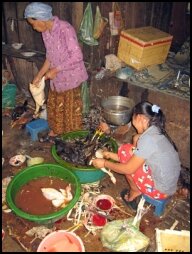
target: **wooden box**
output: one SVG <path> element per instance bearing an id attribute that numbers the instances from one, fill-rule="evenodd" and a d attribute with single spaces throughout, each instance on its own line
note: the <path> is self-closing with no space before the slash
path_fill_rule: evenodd
<path id="1" fill-rule="evenodd" d="M 160 64 L 164 63 L 167 57 L 171 44 L 173 36 L 160 30 L 150 26 L 148 27 L 143 27 L 134 29 L 130 29 L 121 31 L 120 38 L 117 55 L 122 61 L 138 70 L 146 67 L 151 65 Z"/>

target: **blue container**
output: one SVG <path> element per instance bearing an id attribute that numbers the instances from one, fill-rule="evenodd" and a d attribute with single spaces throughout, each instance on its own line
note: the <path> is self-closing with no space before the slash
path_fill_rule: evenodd
<path id="1" fill-rule="evenodd" d="M 80 181 L 80 183 L 84 184 L 85 183 L 90 183 L 95 182 L 100 180 L 104 177 L 106 173 L 105 173 L 99 169 L 89 166 L 90 167 L 82 166 L 77 166 L 73 164 L 63 160 L 60 156 L 58 156 L 56 151 L 56 147 L 54 144 L 52 147 L 52 154 L 55 160 L 61 165 L 69 169 L 77 175 Z M 88 132 L 89 131 L 85 131 L 79 130 L 81 131 L 76 131 L 67 133 L 62 136 L 62 138 L 63 140 L 72 139 L 80 137 L 84 137 L 87 136 Z M 109 143 L 110 143 L 114 152 L 117 152 L 118 148 L 117 144 L 115 140 L 111 138 Z"/>
<path id="2" fill-rule="evenodd" d="M 30 133 L 32 141 L 37 141 L 38 139 L 38 133 L 43 132 L 41 131 L 49 130 L 48 122 L 46 120 L 42 119 L 39 119 L 32 121 L 27 124 L 26 125 L 26 131 Z"/>

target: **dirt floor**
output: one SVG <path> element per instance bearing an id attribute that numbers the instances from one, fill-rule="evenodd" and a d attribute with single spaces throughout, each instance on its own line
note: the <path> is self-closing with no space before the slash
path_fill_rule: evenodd
<path id="1" fill-rule="evenodd" d="M 9 159 L 13 156 L 20 153 L 29 155 L 33 157 L 38 156 L 44 157 L 46 163 L 55 163 L 54 159 L 51 154 L 51 148 L 52 144 L 48 143 L 41 143 L 38 141 L 32 142 L 29 136 L 24 129 L 19 129 L 17 126 L 12 129 L 10 125 L 11 121 L 9 116 L 2 116 L 2 123 L 3 134 L 2 143 L 2 156 L 5 160 L 2 172 L 2 178 L 9 176 L 13 176 L 23 169 L 27 167 L 26 162 L 20 167 L 14 167 L 9 165 Z M 150 207 L 149 211 L 141 218 L 140 229 L 144 234 L 150 238 L 150 243 L 147 251 L 152 252 L 156 251 L 155 228 L 163 229 L 170 228 L 174 222 L 178 221 L 178 223 L 174 230 L 190 230 L 190 210 L 189 199 L 178 193 L 176 193 L 172 198 L 166 207 L 164 214 L 160 217 L 156 217 L 153 213 L 154 211 L 154 207 Z M 32 252 L 36 251 L 41 239 L 38 238 L 34 240 L 34 237 L 30 237 L 26 236 L 25 232 L 35 226 L 40 226 L 17 216 L 12 212 L 8 213 L 3 212 L 2 217 L 2 227 L 5 232 L 5 237 L 2 243 L 2 252 L 25 252 L 27 251 Z M 119 194 L 123 188 L 127 188 L 127 183 L 124 176 L 119 174 L 114 173 L 117 180 L 116 186 L 112 183 L 107 175 L 101 180 L 99 185 L 101 194 L 106 194 L 110 195 L 115 199 L 116 203 L 122 210 L 117 210 L 114 215 L 113 219 L 126 219 L 135 215 L 121 200 Z M 75 232 L 82 240 L 84 244 L 86 252 L 108 252 L 112 251 L 103 246 L 100 237 L 101 230 L 97 230 L 94 235 L 93 233 L 88 234 L 88 230 L 84 226 L 80 226 Z M 63 219 L 53 225 L 49 225 L 49 229 L 54 226 L 57 229 L 67 229 L 73 225 L 72 221 L 67 221 L 66 216 Z M 120 143 L 124 140 L 130 141 L 131 137 L 131 132 L 126 137 L 118 136 L 118 143 Z"/>

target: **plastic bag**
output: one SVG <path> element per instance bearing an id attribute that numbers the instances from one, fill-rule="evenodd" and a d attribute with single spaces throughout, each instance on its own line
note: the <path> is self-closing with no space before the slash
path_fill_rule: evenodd
<path id="1" fill-rule="evenodd" d="M 108 22 L 108 19 L 101 16 L 101 13 L 98 5 L 97 4 L 96 11 L 94 25 L 93 33 L 93 37 L 96 39 L 98 39 L 101 35 L 102 34 L 104 29 Z"/>
<path id="2" fill-rule="evenodd" d="M 82 115 L 83 114 L 88 114 L 90 109 L 90 101 L 89 88 L 87 82 L 88 81 L 86 81 L 82 83 L 81 92 L 81 96 L 83 103 Z"/>
<path id="3" fill-rule="evenodd" d="M 124 26 L 122 17 L 119 5 L 115 2 L 114 4 L 113 2 L 112 12 L 109 13 L 109 21 L 111 34 L 112 36 L 114 35 L 118 35 L 123 28 L 123 26 Z"/>
<path id="4" fill-rule="evenodd" d="M 145 251 L 149 244 L 149 238 L 139 231 L 139 227 L 142 216 L 147 212 L 150 206 L 146 208 L 144 208 L 145 199 L 142 197 L 138 205 L 137 210 L 136 216 L 128 219 L 122 220 L 118 220 L 111 222 L 107 223 L 104 227 L 101 233 L 101 240 L 103 244 L 103 246 L 108 248 L 114 251 L 121 252 L 141 252 Z"/>
<path id="5" fill-rule="evenodd" d="M 147 247 L 149 244 L 149 238 L 139 231 L 139 222 L 135 227 L 133 224 L 133 218 L 128 218 L 130 219 L 121 220 L 117 220 L 110 222 L 107 223 L 103 228 L 101 232 L 101 239 L 103 246 L 113 251 L 120 252 L 138 252 L 145 251 Z"/>
<path id="6" fill-rule="evenodd" d="M 91 46 L 98 45 L 98 41 L 97 40 L 93 38 L 93 19 L 92 12 L 91 3 L 89 2 L 85 10 L 83 18 L 81 22 L 78 34 L 78 38 L 83 42 L 86 44 Z"/>
<path id="7" fill-rule="evenodd" d="M 16 92 L 17 88 L 15 84 L 7 84 L 3 86 L 2 95 L 2 108 L 14 108 L 15 106 L 15 100 Z"/>
<path id="8" fill-rule="evenodd" d="M 108 54 L 110 55 L 106 55 L 105 58 L 105 68 L 108 69 L 113 72 L 114 71 L 115 71 L 121 68 L 122 66 L 122 62 L 117 56 L 113 54 Z"/>

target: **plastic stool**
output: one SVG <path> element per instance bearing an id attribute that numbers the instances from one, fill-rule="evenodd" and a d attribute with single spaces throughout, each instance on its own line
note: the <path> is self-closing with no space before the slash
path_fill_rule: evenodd
<path id="1" fill-rule="evenodd" d="M 26 125 L 26 131 L 30 133 L 31 137 L 31 138 L 33 141 L 37 141 L 38 139 L 38 133 L 49 129 L 48 122 L 46 120 L 42 119 L 39 119 L 35 120 L 27 124 Z"/>
<path id="2" fill-rule="evenodd" d="M 154 199 L 150 197 L 147 195 L 143 195 L 144 199 L 149 203 L 154 206 L 155 206 L 155 210 L 154 214 L 157 216 L 161 216 L 164 212 L 165 207 L 167 203 L 170 198 L 160 200 Z"/>

